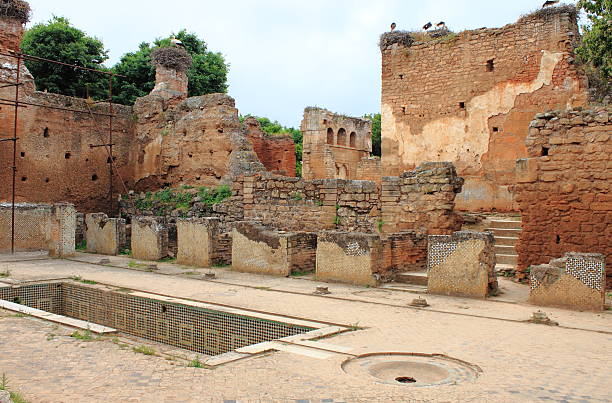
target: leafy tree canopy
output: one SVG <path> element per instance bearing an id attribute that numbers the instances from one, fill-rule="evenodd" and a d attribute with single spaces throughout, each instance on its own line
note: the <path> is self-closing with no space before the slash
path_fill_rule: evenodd
<path id="1" fill-rule="evenodd" d="M 35 56 L 94 69 L 104 69 L 103 63 L 108 59 L 108 53 L 103 44 L 99 39 L 89 36 L 81 30 L 72 26 L 67 18 L 54 16 L 48 22 L 36 24 L 25 33 L 21 45 L 22 52 Z M 97 98 L 107 98 L 107 90 L 108 78 L 101 74 L 45 62 L 27 60 L 26 65 L 35 78 L 37 89 L 66 95 L 83 97 L 88 95 Z"/>
<path id="2" fill-rule="evenodd" d="M 181 40 L 192 57 L 193 63 L 187 73 L 189 80 L 189 96 L 194 96 L 227 91 L 227 75 L 229 66 L 221 54 L 213 52 L 207 50 L 207 44 L 193 33 L 189 33 L 184 29 L 174 36 Z M 117 65 L 112 68 L 114 72 L 127 76 L 127 79 L 117 79 L 115 101 L 124 104 L 132 104 L 136 98 L 147 95 L 153 88 L 155 84 L 155 69 L 151 64 L 150 54 L 156 47 L 171 46 L 170 38 L 156 40 L 151 44 L 145 42 L 141 43 L 137 51 L 125 54 Z"/>
<path id="3" fill-rule="evenodd" d="M 601 93 L 600 95 L 610 95 L 612 87 L 612 0 L 579 0 L 578 7 L 586 12 L 589 24 L 583 27 L 583 33 L 582 44 L 577 51 L 581 61 L 587 65 L 587 72 L 592 86 L 596 86 Z"/>
<path id="4" fill-rule="evenodd" d="M 380 112 L 375 114 L 370 114 L 364 115 L 364 118 L 372 120 L 372 154 L 376 156 L 381 156 L 381 116 Z"/>

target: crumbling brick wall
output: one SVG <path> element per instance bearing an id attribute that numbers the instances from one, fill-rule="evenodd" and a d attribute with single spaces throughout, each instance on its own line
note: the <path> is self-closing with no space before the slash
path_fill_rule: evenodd
<path id="1" fill-rule="evenodd" d="M 544 9 L 501 28 L 471 30 L 422 42 L 410 40 L 402 44 L 382 39 L 382 161 L 383 175 L 398 175 L 425 161 L 451 161 L 456 165 L 458 173 L 467 179 L 463 192 L 457 199 L 458 208 L 468 210 L 511 210 L 515 207 L 509 186 L 515 183 L 514 164 L 516 159 L 526 156 L 524 141 L 527 135 L 529 123 L 537 113 L 570 105 L 583 105 L 586 101 L 586 81 L 575 64 L 573 49 L 579 38 L 576 11 L 572 5 Z"/>
<path id="2" fill-rule="evenodd" d="M 525 270 L 529 265 L 543 264 L 570 251 L 600 253 L 607 257 L 608 286 L 612 285 L 612 198 L 610 191 L 612 182 L 612 167 L 609 162 L 612 151 L 612 107 L 583 110 L 542 113 L 532 123 L 526 142 L 529 158 L 517 160 L 517 184 L 514 189 L 522 218 L 522 231 L 517 245 L 519 278 L 526 277 Z"/>
<path id="3" fill-rule="evenodd" d="M 369 157 L 372 150 L 371 138 L 372 126 L 371 121 L 364 119 L 354 118 L 336 114 L 321 108 L 306 108 L 301 126 L 303 137 L 302 175 L 306 180 L 321 179 L 364 179 L 357 175 L 357 167 L 363 157 Z"/>
<path id="4" fill-rule="evenodd" d="M 295 144 L 290 133 L 269 134 L 263 131 L 257 119 L 253 117 L 247 117 L 244 122 L 246 129 L 247 137 L 252 144 L 253 148 L 259 159 L 268 171 L 292 177 L 296 177 L 296 167 Z"/>

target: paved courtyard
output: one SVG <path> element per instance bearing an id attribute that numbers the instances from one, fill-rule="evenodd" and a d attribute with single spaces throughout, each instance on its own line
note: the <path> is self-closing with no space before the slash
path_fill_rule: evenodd
<path id="1" fill-rule="evenodd" d="M 159 263 L 159 271 L 148 272 L 128 257 L 110 257 L 110 265 L 98 265 L 102 256 L 83 254 L 72 260 L 49 259 L 39 254 L 21 254 L 14 256 L 0 255 L 0 273 L 10 271 L 8 279 L 0 278 L 1 282 L 77 277 L 116 286 L 349 326 L 356 329 L 321 341 L 340 348 L 341 353 L 315 355 L 290 351 L 276 351 L 219 366 L 212 369 L 187 367 L 186 363 L 167 354 L 149 355 L 134 352 L 130 343 L 141 343 L 124 337 L 84 341 L 70 336 L 74 329 L 0 310 L 0 373 L 6 374 L 10 389 L 19 392 L 29 402 L 324 402 L 608 402 L 612 400 L 612 386 L 609 379 L 612 366 L 612 314 L 543 309 L 560 326 L 556 327 L 524 323 L 538 308 L 525 304 L 526 288 L 504 280 L 500 281 L 504 294 L 492 301 L 484 301 L 425 295 L 431 306 L 425 309 L 413 309 L 406 304 L 421 294 L 407 290 L 357 287 L 327 283 L 332 294 L 325 296 L 312 295 L 315 287 L 322 284 L 307 278 L 280 278 L 236 273 L 227 268 L 212 268 L 218 278 L 212 282 L 203 280 L 204 270 Z M 443 386 L 417 388 L 405 385 L 388 385 L 367 377 L 355 377 L 344 372 L 340 364 L 354 356 L 373 352 L 440 353 L 476 365 L 483 370 L 475 381 Z"/>

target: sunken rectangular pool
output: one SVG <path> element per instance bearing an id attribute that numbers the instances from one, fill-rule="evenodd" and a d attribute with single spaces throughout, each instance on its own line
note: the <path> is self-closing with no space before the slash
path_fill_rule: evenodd
<path id="1" fill-rule="evenodd" d="M 138 291 L 98 285 L 87 286 L 71 282 L 48 282 L 5 287 L 0 287 L 0 299 L 60 315 L 114 328 L 121 332 L 139 337 L 212 356 L 222 354 L 243 347 L 305 333 L 321 328 L 324 324 L 196 301 L 186 300 Z"/>

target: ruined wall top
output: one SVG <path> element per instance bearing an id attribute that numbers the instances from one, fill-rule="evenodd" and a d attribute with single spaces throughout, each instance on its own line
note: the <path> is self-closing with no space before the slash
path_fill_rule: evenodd
<path id="1" fill-rule="evenodd" d="M 362 151 L 371 152 L 372 148 L 371 140 L 372 122 L 367 119 L 352 117 L 334 113 L 326 109 L 314 107 L 307 107 L 304 111 L 304 116 L 301 125 L 301 129 L 304 136 L 304 142 L 342 146 L 358 149 Z"/>
<path id="2" fill-rule="evenodd" d="M 30 20 L 31 10 L 29 4 L 22 0 L 2 0 L 0 3 L 0 51 L 18 51 L 19 47 L 24 31 L 24 24 Z"/>
<path id="3" fill-rule="evenodd" d="M 442 30 L 434 30 L 426 33 L 420 32 L 398 31 L 386 32 L 381 35 L 379 42 L 379 46 L 382 52 L 400 48 L 409 48 L 415 46 L 429 47 L 447 41 L 454 41 L 475 36 L 503 35 L 507 31 L 516 29 L 520 25 L 532 25 L 536 27 L 540 24 L 547 24 L 555 22 L 557 32 L 565 34 L 567 31 L 567 26 L 557 23 L 563 19 L 567 21 L 568 25 L 576 25 L 577 21 L 578 11 L 574 5 L 563 5 L 563 6 L 543 8 L 532 13 L 524 15 L 518 19 L 515 23 L 508 24 L 500 28 L 483 28 L 463 31 L 459 33 L 454 33 L 445 28 Z"/>

